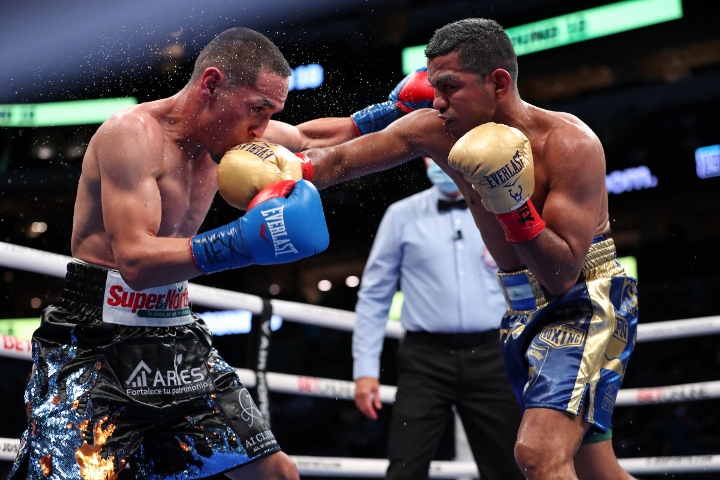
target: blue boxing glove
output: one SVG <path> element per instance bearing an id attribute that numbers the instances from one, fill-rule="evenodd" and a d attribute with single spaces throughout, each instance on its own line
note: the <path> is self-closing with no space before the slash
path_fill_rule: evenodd
<path id="1" fill-rule="evenodd" d="M 421 67 L 414 72 L 406 76 L 393 90 L 388 97 L 388 101 L 372 105 L 351 115 L 357 131 L 359 135 L 375 132 L 383 129 L 402 115 L 423 108 L 432 108 L 434 97 L 433 89 L 427 80 L 427 67 Z"/>
<path id="2" fill-rule="evenodd" d="M 326 249 L 329 243 L 329 237 L 319 193 L 310 182 L 303 180 L 286 180 L 272 184 L 260 191 L 250 204 L 245 215 L 231 223 L 191 238 L 191 251 L 196 264 L 203 275 L 253 264 L 263 265 L 287 263 L 313 255 Z"/>

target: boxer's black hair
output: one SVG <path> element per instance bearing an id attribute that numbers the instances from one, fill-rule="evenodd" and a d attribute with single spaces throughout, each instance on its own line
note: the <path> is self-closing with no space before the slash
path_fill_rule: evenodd
<path id="1" fill-rule="evenodd" d="M 448 24 L 436 30 L 425 50 L 425 54 L 428 59 L 446 55 L 457 51 L 461 67 L 484 78 L 495 70 L 501 68 L 509 72 L 514 82 L 517 80 L 518 71 L 517 58 L 510 38 L 501 26 L 495 20 L 480 18 L 470 18 Z"/>
<path id="2" fill-rule="evenodd" d="M 291 70 L 289 64 L 275 44 L 265 36 L 251 29 L 240 27 L 236 27 L 224 31 L 215 37 L 200 53 L 196 60 L 191 80 L 197 80 L 208 67 L 218 67 L 228 77 L 230 84 L 235 86 L 252 84 L 256 82 L 260 70 L 266 70 L 287 77 L 291 76 Z"/>

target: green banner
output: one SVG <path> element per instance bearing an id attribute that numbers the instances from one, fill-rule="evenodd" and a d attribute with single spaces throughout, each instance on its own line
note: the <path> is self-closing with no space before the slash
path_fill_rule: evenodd
<path id="1" fill-rule="evenodd" d="M 24 339 L 30 340 L 34 331 L 40 326 L 40 317 L 36 318 L 6 319 L 0 319 L 0 335 L 12 336 Z"/>
<path id="2" fill-rule="evenodd" d="M 83 100 L 43 103 L 37 104 L 12 104 L 0 105 L 0 127 L 36 127 L 59 126 L 91 124 L 103 123 L 107 118 L 120 109 L 138 103 L 136 99 L 132 97 L 119 98 Z"/>
<path id="3" fill-rule="evenodd" d="M 635 29 L 681 18 L 683 17 L 682 0 L 627 0 L 506 29 L 506 32 L 511 39 L 517 56 L 523 55 Z M 405 48 L 402 53 L 403 71 L 406 75 L 427 64 L 424 54 L 425 45 Z"/>

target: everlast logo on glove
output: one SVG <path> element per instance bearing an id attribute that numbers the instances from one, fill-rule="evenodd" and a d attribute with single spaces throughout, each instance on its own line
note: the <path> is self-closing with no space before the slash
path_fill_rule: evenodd
<path id="1" fill-rule="evenodd" d="M 545 226 L 545 222 L 539 215 L 530 201 L 521 204 L 517 209 L 507 214 L 498 215 L 506 234 L 506 238 L 512 243 L 517 243 L 524 238 L 534 238 Z"/>
<path id="2" fill-rule="evenodd" d="M 252 143 L 246 143 L 235 147 L 231 150 L 245 151 L 253 154 L 264 161 L 276 154 L 273 148 L 279 146 L 276 144 L 272 144 L 257 142 Z"/>
<path id="3" fill-rule="evenodd" d="M 492 188 L 501 185 L 508 187 L 514 185 L 514 183 L 509 183 L 510 180 L 523 170 L 525 163 L 519 151 L 516 151 L 510 163 L 488 175 L 484 176 L 488 184 Z"/>
<path id="4" fill-rule="evenodd" d="M 276 257 L 283 254 L 292 253 L 298 254 L 297 250 L 289 239 L 286 229 L 283 215 L 284 206 L 283 206 L 260 211 L 266 222 L 261 225 L 260 235 L 270 246 L 270 240 L 265 236 L 268 231 L 271 237 Z"/>

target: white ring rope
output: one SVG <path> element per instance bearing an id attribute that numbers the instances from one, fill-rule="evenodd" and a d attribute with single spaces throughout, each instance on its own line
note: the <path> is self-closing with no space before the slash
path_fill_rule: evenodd
<path id="1" fill-rule="evenodd" d="M 661 387 L 620 390 L 616 402 L 618 406 L 666 403 L 694 400 L 720 398 L 720 381 L 716 381 Z M 385 459 L 365 459 L 291 456 L 298 466 L 301 475 L 383 478 L 389 461 Z M 266 372 L 266 379 L 269 389 L 275 392 L 350 400 L 354 399 L 354 382 L 349 381 Z M 706 472 L 720 471 L 720 455 L 634 458 L 619 459 L 621 466 L 631 474 Z M 0 265 L 10 268 L 64 278 L 70 257 L 6 243 L 0 241 Z M 274 313 L 290 321 L 352 332 L 355 320 L 355 312 L 278 300 L 270 300 Z M 638 325 L 637 341 L 654 341 L 720 333 L 720 315 Z M 193 284 L 189 290 L 190 300 L 195 304 L 223 310 L 242 309 L 257 314 L 262 313 L 263 299 L 257 296 Z M 478 477 L 476 465 L 472 462 L 431 462 L 430 478 Z M 31 360 L 31 341 L 0 334 L 0 356 L 27 360 Z M 0 460 L 14 460 L 19 444 L 19 439 L 0 438 Z M 247 369 L 236 369 L 244 385 L 252 388 L 256 383 L 256 373 Z M 379 392 L 382 403 L 394 403 L 396 387 L 382 385 Z M 404 332 L 398 322 L 387 322 L 386 337 L 401 338 Z"/>
<path id="2" fill-rule="evenodd" d="M 274 313 L 290 321 L 346 331 L 352 331 L 355 320 L 355 313 L 350 311 L 279 300 L 270 300 Z M 0 242 L 0 265 L 11 268 L 64 278 L 70 257 L 2 242 Z M 720 316 L 709 316 L 699 318 L 639 324 L 637 342 L 671 339 L 720 333 Z M 194 284 L 189 288 L 190 300 L 195 304 L 222 310 L 241 309 L 257 314 L 262 312 L 262 298 L 252 295 Z M 386 328 L 386 336 L 392 338 L 402 338 L 404 329 L 396 322 L 388 322 Z"/>
<path id="3" fill-rule="evenodd" d="M 301 476 L 384 478 L 389 461 L 385 459 L 368 459 L 297 456 L 291 455 L 297 466 Z M 707 472 L 720 471 L 720 455 L 703 455 L 705 456 L 663 457 L 653 457 L 622 459 L 619 460 L 620 465 L 631 474 L 674 473 Z M 461 477 L 479 478 L 476 465 L 472 462 L 432 461 L 430 468 L 430 478 L 446 479 Z M 0 438 L 0 461 L 14 461 L 19 447 L 19 439 Z"/>
<path id="4" fill-rule="evenodd" d="M 15 245 L 0 241 L 0 265 L 10 268 L 63 278 L 66 274 L 66 265 L 71 261 L 71 257 Z M 270 300 L 274 313 L 290 321 L 352 332 L 355 321 L 355 313 L 350 311 L 279 300 Z M 263 305 L 262 297 L 190 283 L 189 290 L 190 301 L 194 304 L 221 310 L 243 309 L 256 314 L 262 313 Z M 400 338 L 403 334 L 403 328 L 396 322 L 387 322 L 386 335 L 392 338 Z"/>
<path id="5" fill-rule="evenodd" d="M 720 381 L 696 383 L 657 387 L 630 389 L 621 389 L 618 394 L 616 405 L 622 406 L 667 403 L 720 398 Z M 342 380 L 267 372 L 266 379 L 269 390 L 274 392 L 318 397 L 354 400 L 355 382 Z M 31 344 L 29 340 L 8 336 L 0 335 L 0 357 L 10 357 L 31 360 Z M 245 386 L 253 388 L 256 384 L 256 376 L 254 371 L 247 369 L 236 368 L 241 380 Z M 382 403 L 393 403 L 397 388 L 393 386 L 381 385 L 379 393 Z"/>

